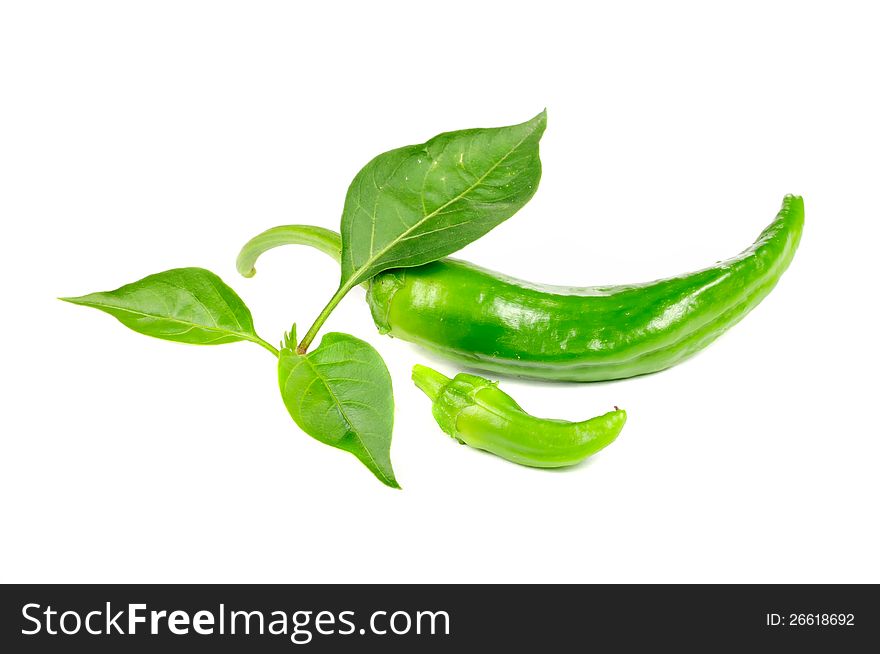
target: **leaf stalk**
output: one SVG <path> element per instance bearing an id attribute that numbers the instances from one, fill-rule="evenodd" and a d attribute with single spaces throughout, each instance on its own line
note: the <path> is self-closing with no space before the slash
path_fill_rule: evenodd
<path id="1" fill-rule="evenodd" d="M 296 349 L 297 354 L 305 355 L 308 349 L 318 332 L 334 309 L 353 286 L 350 282 L 346 282 L 345 284 L 341 285 L 315 320 L 298 345 Z"/>

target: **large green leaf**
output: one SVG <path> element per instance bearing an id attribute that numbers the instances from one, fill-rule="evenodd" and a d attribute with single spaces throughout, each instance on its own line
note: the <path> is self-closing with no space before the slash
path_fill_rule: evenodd
<path id="1" fill-rule="evenodd" d="M 501 128 L 471 129 L 440 134 L 423 144 L 404 147 L 377 156 L 356 175 L 348 190 L 341 222 L 342 248 L 342 270 L 341 287 L 351 287 L 388 268 L 421 265 L 452 253 L 483 235 L 518 211 L 535 193 L 542 174 L 538 145 L 546 125 L 546 111 L 524 123 Z"/>
<path id="2" fill-rule="evenodd" d="M 214 273 L 200 268 L 179 268 L 151 275 L 112 291 L 94 293 L 78 297 L 60 298 L 65 301 L 98 309 L 115 317 L 126 326 L 139 333 L 167 340 L 191 344 L 214 345 L 246 340 L 257 343 L 276 353 L 275 349 L 257 336 L 250 311 L 238 295 Z"/>
<path id="3" fill-rule="evenodd" d="M 352 453 L 383 483 L 394 488 L 399 488 L 393 472 L 390 455 L 394 407 L 390 375 L 379 353 L 367 343 L 348 334 L 327 333 L 317 348 L 305 355 L 295 352 L 295 330 L 288 338 L 279 356 L 279 384 L 283 400 L 291 416 L 301 429 L 321 442 Z"/>

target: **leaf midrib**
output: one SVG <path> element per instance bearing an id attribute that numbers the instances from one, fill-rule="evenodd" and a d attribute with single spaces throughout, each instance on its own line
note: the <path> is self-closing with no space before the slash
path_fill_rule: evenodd
<path id="1" fill-rule="evenodd" d="M 349 433 L 354 435 L 362 450 L 366 453 L 372 464 L 374 469 L 388 482 L 395 483 L 393 479 L 389 478 L 380 467 L 358 432 L 355 428 L 354 424 L 345 411 L 343 406 L 337 395 L 334 392 L 327 380 L 318 370 L 315 363 L 310 360 L 307 355 L 299 355 L 294 353 L 300 360 L 300 364 L 307 363 L 315 375 L 323 384 L 336 405 L 346 423 L 349 425 Z M 297 366 L 294 366 L 288 374 L 288 379 L 290 378 Z"/>
<path id="2" fill-rule="evenodd" d="M 220 328 L 219 326 L 213 327 L 158 314 L 153 314 L 107 303 L 103 303 L 79 301 L 71 298 L 61 298 L 64 300 L 72 303 L 99 309 L 106 308 L 110 308 L 131 314 L 174 323 L 198 328 L 210 332 L 225 334 L 239 337 L 245 340 L 252 340 L 255 336 L 246 332 L 241 332 Z"/>

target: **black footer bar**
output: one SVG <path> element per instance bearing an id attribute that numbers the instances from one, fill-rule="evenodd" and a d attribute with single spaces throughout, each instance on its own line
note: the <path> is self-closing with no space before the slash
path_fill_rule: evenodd
<path id="1" fill-rule="evenodd" d="M 0 652 L 121 652 L 137 648 L 164 652 L 191 651 L 233 652 L 334 651 L 366 647 L 387 651 L 450 651 L 451 647 L 486 645 L 518 651 L 614 643 L 619 649 L 652 643 L 676 647 L 678 651 L 711 651 L 718 646 L 759 645 L 854 651 L 880 642 L 880 596 L 876 585 L 306 585 L 9 585 L 0 587 Z"/>

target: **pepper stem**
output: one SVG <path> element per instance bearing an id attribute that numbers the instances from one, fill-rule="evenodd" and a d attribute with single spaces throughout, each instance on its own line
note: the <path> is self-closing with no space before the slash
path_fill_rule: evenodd
<path id="1" fill-rule="evenodd" d="M 321 312 L 307 332 L 299 344 L 296 349 L 297 354 L 304 355 L 320 329 L 331 313 L 351 288 L 350 284 L 346 283 L 339 288 Z"/>
<path id="2" fill-rule="evenodd" d="M 412 379 L 418 388 L 424 392 L 432 401 L 436 400 L 444 388 L 451 380 L 441 373 L 423 365 L 415 364 L 412 370 Z"/>

